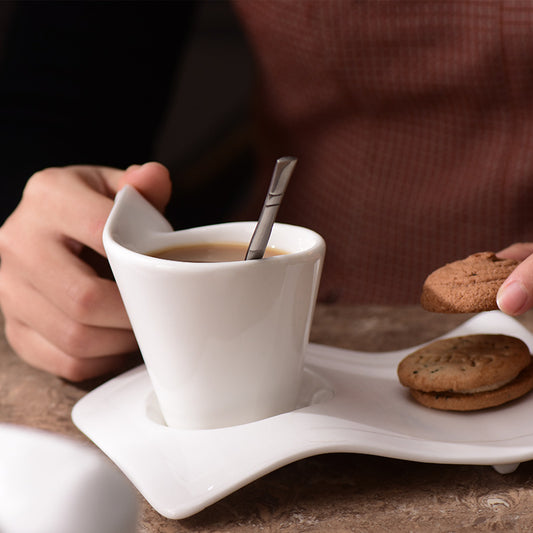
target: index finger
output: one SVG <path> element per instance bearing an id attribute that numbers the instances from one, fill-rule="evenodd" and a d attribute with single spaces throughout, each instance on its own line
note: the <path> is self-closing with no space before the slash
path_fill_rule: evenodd
<path id="1" fill-rule="evenodd" d="M 113 193 L 111 187 L 114 182 L 118 183 L 125 172 L 117 169 L 98 167 L 80 167 L 60 169 L 47 169 L 36 174 L 30 179 L 24 193 L 26 198 L 31 202 L 35 203 L 38 209 L 46 209 L 45 213 L 40 213 L 40 223 L 45 225 L 48 231 L 58 238 L 68 237 L 91 248 L 101 254 L 105 255 L 102 240 L 103 229 L 113 204 Z"/>

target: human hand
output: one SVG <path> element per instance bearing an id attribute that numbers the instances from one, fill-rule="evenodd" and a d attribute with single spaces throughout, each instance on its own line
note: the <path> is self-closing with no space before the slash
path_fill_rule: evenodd
<path id="1" fill-rule="evenodd" d="M 21 358 L 34 366 L 73 381 L 79 381 L 114 371 L 123 366 L 128 356 L 138 348 L 115 281 L 101 277 L 82 257 L 87 249 L 105 257 L 102 241 L 102 232 L 116 192 L 126 184 L 131 184 L 157 208 L 163 210 L 170 196 L 171 185 L 167 169 L 159 163 L 147 163 L 143 166 L 135 165 L 125 171 L 106 167 L 78 166 L 45 169 L 31 177 L 18 206 L 0 229 L 0 303 L 5 319 L 5 330 L 8 341 Z"/>
<path id="2" fill-rule="evenodd" d="M 518 260 L 522 262 L 515 269 L 502 285 L 498 291 L 497 300 L 498 307 L 504 312 L 514 316 L 519 315 L 532 308 L 533 306 L 533 243 L 516 243 L 497 253 L 499 257 Z"/>

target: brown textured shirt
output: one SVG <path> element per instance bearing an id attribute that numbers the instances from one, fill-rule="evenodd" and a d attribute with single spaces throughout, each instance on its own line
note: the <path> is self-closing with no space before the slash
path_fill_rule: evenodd
<path id="1" fill-rule="evenodd" d="M 262 196 L 276 157 L 293 154 L 300 159 L 280 212 L 280 220 L 312 227 L 324 236 L 328 247 L 320 298 L 346 302 L 395 304 L 418 301 L 424 277 L 438 266 L 478 251 L 498 250 L 516 241 L 533 241 L 533 0 L 368 0 L 236 0 L 236 5 L 257 57 L 260 167 Z"/>

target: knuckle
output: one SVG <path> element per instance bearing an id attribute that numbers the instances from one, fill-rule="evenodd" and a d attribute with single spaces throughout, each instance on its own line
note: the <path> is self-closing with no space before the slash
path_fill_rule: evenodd
<path id="1" fill-rule="evenodd" d="M 70 286 L 67 291 L 69 300 L 70 312 L 71 317 L 76 321 L 82 323 L 89 323 L 99 303 L 103 297 L 103 295 L 97 278 L 88 277 L 82 281 Z"/>
<path id="2" fill-rule="evenodd" d="M 77 322 L 71 322 L 67 325 L 65 325 L 61 334 L 60 339 L 61 344 L 60 349 L 70 356 L 76 358 L 82 358 L 87 355 L 89 343 L 89 328 Z"/>
<path id="3" fill-rule="evenodd" d="M 0 265 L 0 307 L 4 307 L 3 306 L 8 298 L 9 293 L 8 288 L 9 290 L 9 284 L 6 283 L 5 278 L 5 274 Z"/>
<path id="4" fill-rule="evenodd" d="M 87 235 L 90 242 L 99 244 L 101 243 L 105 225 L 110 211 L 110 209 L 103 215 L 97 214 L 85 220 L 85 230 Z M 93 248 L 95 245 L 93 243 Z"/>
<path id="5" fill-rule="evenodd" d="M 123 356 L 119 357 L 104 357 L 105 361 L 70 357 L 63 358 L 61 364 L 56 373 L 66 379 L 73 382 L 81 382 L 99 376 L 104 375 L 105 373 L 117 370 L 123 367 L 125 360 Z"/>
<path id="6" fill-rule="evenodd" d="M 45 370 L 70 381 L 75 382 L 80 382 L 92 377 L 94 377 L 89 360 L 75 357 L 59 351 L 60 347 L 53 348 L 46 357 L 44 356 L 40 359 L 34 358 L 35 350 L 29 350 L 24 341 L 25 335 L 24 329 L 17 320 L 5 320 L 4 327 L 4 334 L 7 341 L 13 351 L 24 361 L 30 365 Z M 75 343 L 83 343 L 84 334 L 74 333 Z"/>
<path id="7" fill-rule="evenodd" d="M 25 341 L 25 329 L 22 323 L 15 319 L 6 318 L 4 324 L 4 334 L 6 341 L 13 353 L 15 353 L 22 360 L 33 366 L 31 353 L 28 353 L 27 344 Z"/>
<path id="8" fill-rule="evenodd" d="M 88 370 L 88 366 L 86 363 L 86 361 L 74 358 L 65 358 L 57 372 L 60 376 L 72 382 L 81 382 L 93 376 Z"/>
<path id="9" fill-rule="evenodd" d="M 15 321 L 6 319 L 4 326 L 4 334 L 8 343 L 13 350 L 17 352 L 18 339 L 19 335 L 18 334 L 19 329 Z"/>
<path id="10" fill-rule="evenodd" d="M 9 233 L 6 228 L 6 226 L 2 226 L 1 228 L 0 226 L 0 254 L 5 251 L 9 249 L 9 239 L 10 241 Z"/>
<path id="11" fill-rule="evenodd" d="M 50 167 L 41 170 L 33 174 L 28 180 L 24 189 L 23 194 L 25 198 L 32 197 L 40 198 L 43 194 L 47 194 L 51 189 L 52 184 L 57 180 L 59 169 L 54 167 Z"/>
<path id="12" fill-rule="evenodd" d="M 0 229 L 0 258 L 6 258 L 4 257 L 18 248 L 20 244 L 20 239 L 16 238 L 16 233 L 13 229 L 10 223 L 9 218 Z"/>

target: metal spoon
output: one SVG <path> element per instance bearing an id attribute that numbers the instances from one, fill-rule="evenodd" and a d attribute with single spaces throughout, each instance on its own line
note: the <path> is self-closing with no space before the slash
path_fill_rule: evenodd
<path id="1" fill-rule="evenodd" d="M 258 222 L 251 239 L 245 258 L 245 260 L 260 259 L 263 257 L 278 210 L 290 178 L 297 161 L 297 157 L 285 156 L 277 160 L 269 187 Z"/>

